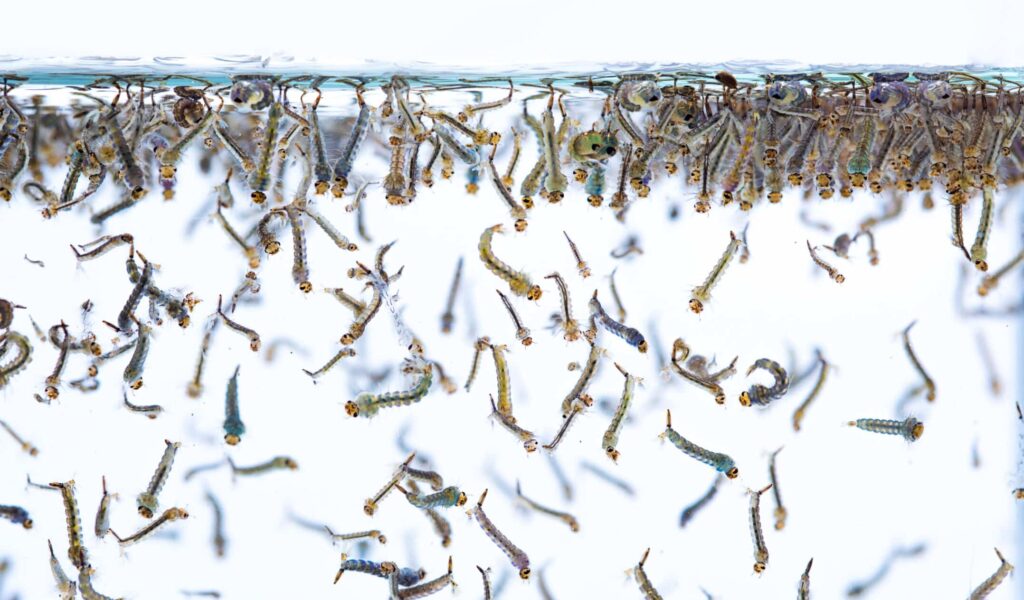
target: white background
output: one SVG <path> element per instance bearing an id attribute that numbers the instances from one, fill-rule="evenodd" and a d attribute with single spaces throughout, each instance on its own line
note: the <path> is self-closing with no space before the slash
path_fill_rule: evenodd
<path id="1" fill-rule="evenodd" d="M 57 495 L 23 488 L 25 472 L 38 481 L 76 479 L 85 527 L 90 532 L 102 473 L 122 498 L 112 516 L 118 531 L 137 528 L 133 498 L 146 485 L 167 438 L 184 442 L 162 504 L 187 506 L 193 518 L 172 527 L 179 539 L 149 541 L 125 552 L 86 533 L 101 592 L 135 598 L 172 598 L 179 589 L 219 589 L 227 597 L 383 597 L 383 582 L 352 573 L 330 586 L 340 549 L 288 521 L 288 510 L 344 531 L 380 527 L 391 541 L 369 555 L 442 572 L 446 557 L 424 517 L 393 496 L 371 521 L 359 509 L 403 457 L 393 438 L 410 423 L 409 440 L 472 499 L 489 486 L 487 513 L 545 572 L 556 598 L 637 596 L 624 573 L 650 545 L 649 575 L 666 597 L 699 598 L 701 585 L 719 598 L 790 597 L 808 557 L 815 556 L 812 585 L 817 598 L 831 598 L 872 573 L 895 544 L 929 543 L 925 556 L 896 565 L 876 598 L 962 597 L 996 568 L 992 545 L 1021 565 L 1009 489 L 1021 485 L 1012 399 L 1016 398 L 1014 331 L 1007 322 L 983 324 L 1006 387 L 1000 399 L 990 399 L 973 338 L 980 324 L 959 322 L 951 302 L 960 256 L 948 243 L 948 209 L 922 210 L 913 196 L 901 221 L 877 230 L 882 265 L 870 268 L 859 246 L 850 262 L 837 261 L 848 282 L 839 287 L 812 269 L 803 242 L 827 243 L 828 236 L 799 225 L 800 200 L 790 193 L 781 207 L 762 206 L 752 213 L 750 263 L 732 266 L 702 317 L 686 312 L 685 301 L 745 219 L 728 208 L 666 221 L 668 202 L 692 203 L 692 194 L 667 181 L 630 212 L 627 227 L 585 205 L 578 187 L 561 206 L 538 206 L 527 234 L 497 237 L 495 252 L 536 279 L 557 268 L 572 286 L 578 316 L 585 314 L 585 299 L 617 263 L 607 253 L 630 232 L 641 232 L 646 255 L 619 266 L 618 283 L 632 323 L 650 337 L 652 321 L 664 346 L 681 335 L 699 352 L 740 360 L 741 369 L 763 355 L 787 362 L 787 346 L 796 348 L 802 366 L 819 345 L 836 368 L 798 436 L 788 426 L 791 411 L 808 392 L 809 382 L 766 411 L 740 408 L 734 397 L 749 381 L 731 380 L 726 409 L 681 382 L 662 388 L 652 353 L 643 357 L 613 337 L 601 339 L 615 360 L 647 381 L 621 437 L 622 459 L 614 467 L 598 448 L 608 417 L 595 409 L 574 428 L 557 456 L 575 484 L 575 501 L 567 505 L 543 456 L 525 456 L 515 441 L 487 421 L 486 394 L 494 389 L 493 365 L 486 359 L 472 394 L 444 395 L 437 386 L 421 405 L 385 412 L 371 422 L 346 418 L 341 405 L 363 387 L 341 370 L 314 386 L 299 369 L 315 367 L 332 354 L 350 314 L 321 292 L 304 297 L 291 282 L 289 244 L 261 270 L 263 305 L 239 307 L 238 320 L 258 327 L 266 343 L 281 335 L 297 340 L 308 355 L 284 353 L 271 366 L 223 327 L 215 338 L 201 401 L 185 398 L 205 315 L 245 270 L 234 249 L 212 222 L 185 241 L 184 228 L 218 177 L 198 181 L 193 167 L 182 169 L 178 199 L 166 205 L 154 194 L 132 212 L 111 220 L 106 232 L 132 231 L 146 255 L 161 264 L 160 285 L 195 290 L 205 301 L 188 331 L 168 324 L 158 331 L 138 403 L 160 402 L 168 412 L 153 423 L 120 407 L 120 362 L 107 366 L 101 391 L 86 397 L 64 390 L 60 403 L 45 407 L 32 401 L 57 352 L 38 348 L 30 368 L 0 393 L 1 417 L 42 450 L 34 460 L 6 440 L 0 476 L 0 502 L 23 505 L 37 521 L 31 532 L 0 522 L 0 554 L 13 560 L 6 589 L 31 599 L 52 594 L 44 540 L 52 538 L 67 569 L 62 511 Z M 196 55 L 281 52 L 343 65 L 370 58 L 407 64 L 408 57 L 448 64 L 549 64 L 622 60 L 699 61 L 784 58 L 811 61 L 1021 64 L 1021 40 L 989 28 L 948 33 L 966 9 L 914 9 L 862 2 L 828 15 L 820 5 L 744 9 L 750 21 L 732 22 L 729 11 L 700 6 L 672 12 L 541 5 L 499 11 L 468 3 L 448 9 L 361 4 L 335 16 L 308 8 L 252 10 L 168 5 L 159 28 L 135 6 L 110 10 L 102 28 L 47 21 L 49 37 L 32 36 L 32 27 L 13 27 L 0 49 L 9 55 Z M 368 198 L 367 221 L 375 243 L 398 239 L 387 264 L 407 266 L 398 289 L 408 322 L 459 383 L 467 372 L 473 338 L 485 333 L 514 347 L 513 332 L 492 290 L 500 284 L 474 257 L 479 231 L 508 217 L 487 185 L 476 198 L 463 195 L 461 168 L 454 182 L 440 183 L 407 208 L 387 207 L 378 189 Z M 96 318 L 114 318 L 130 288 L 119 252 L 77 270 L 68 246 L 98 235 L 80 213 L 45 223 L 23 197 L 0 212 L 0 296 L 22 303 L 44 327 L 62 318 L 78 326 L 77 305 L 87 297 L 97 302 Z M 539 307 L 517 302 L 537 341 L 532 348 L 515 347 L 510 357 L 517 417 L 547 440 L 558 426 L 557 405 L 576 377 L 564 364 L 586 357 L 583 344 L 569 346 L 542 329 L 557 292 L 547 284 Z M 845 428 L 848 418 L 892 416 L 896 400 L 915 380 L 897 333 L 915 318 L 914 345 L 938 383 L 938 403 L 917 409 L 927 432 L 915 445 Z M 243 465 L 286 453 L 298 459 L 300 471 L 232 482 L 224 470 L 183 483 L 185 469 L 221 458 L 222 389 L 236 364 L 241 364 L 242 415 L 250 431 L 232 454 Z M 766 532 L 772 562 L 763 577 L 752 575 L 745 490 L 767 484 L 767 452 L 785 444 L 778 469 L 790 520 L 784 533 Z M 713 472 L 657 441 L 666 407 L 672 407 L 676 429 L 697 442 L 734 455 L 742 472 L 687 529 L 676 527 L 680 509 L 704 493 Z M 480 596 L 476 564 L 508 572 L 506 559 L 461 512 L 452 510 L 456 572 L 463 598 Z M 380 313 L 351 364 L 372 369 L 396 365 L 401 355 L 386 313 Z M 542 516 L 519 512 L 499 483 L 519 479 L 530 496 L 552 506 L 569 508 L 582 522 L 578 535 Z M 350 260 L 313 233 L 310 251 L 314 287 L 344 285 Z M 867 196 L 810 209 L 842 231 L 880 210 L 880 202 Z M 455 335 L 438 333 L 438 319 L 457 256 L 467 261 Z M 215 559 L 210 542 L 211 515 L 202 495 L 208 486 L 225 505 L 230 547 L 225 561 Z M 994 230 L 989 254 L 998 266 L 1019 248 L 1015 204 Z M 583 459 L 613 470 L 638 490 L 633 500 L 578 468 Z M 578 279 L 560 233 L 566 228 L 596 272 L 586 283 Z M 608 361 L 591 391 L 614 402 L 623 381 Z M 503 598 L 536 598 L 537 582 L 510 581 Z M 1012 22 L 1008 5 L 974 13 L 977 22 Z M 38 8 L 18 6 L 9 13 L 13 23 L 39 23 Z M 351 217 L 327 201 L 322 210 L 351 233 Z M 1008 281 L 988 303 L 999 306 L 1020 296 Z M 359 169 L 378 174 L 384 165 L 368 152 Z M 28 333 L 27 314 L 19 311 L 15 329 Z M 360 260 L 371 259 L 374 244 L 361 243 Z M 983 468 L 970 468 L 976 439 Z M 21 259 L 24 253 L 47 264 L 43 271 Z M 68 367 L 69 376 L 85 370 L 80 357 Z M 388 22 L 382 10 L 403 15 L 400 25 Z M 382 387 L 397 390 L 404 382 L 394 376 Z M 979 207 L 970 207 L 966 223 L 973 228 Z"/>

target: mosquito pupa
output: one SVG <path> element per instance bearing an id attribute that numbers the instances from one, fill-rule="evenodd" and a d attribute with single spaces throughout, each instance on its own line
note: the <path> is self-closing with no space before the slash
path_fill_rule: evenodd
<path id="1" fill-rule="evenodd" d="M 736 236 L 734 232 L 730 232 L 730 242 L 726 249 L 705 280 L 703 284 L 693 289 L 689 303 L 689 307 L 694 313 L 698 313 L 702 312 L 706 303 L 710 301 L 711 293 L 712 289 L 720 280 L 726 269 L 739 248 L 741 242 Z"/>
<path id="2" fill-rule="evenodd" d="M 516 480 L 516 491 L 517 499 L 533 511 L 553 517 L 568 525 L 572 532 L 578 532 L 580 528 L 578 521 L 574 516 L 566 512 L 555 510 L 538 503 L 524 495 L 521 490 L 520 482 Z"/>
<path id="3" fill-rule="evenodd" d="M 913 321 L 902 331 L 903 345 L 908 357 L 923 380 L 927 391 L 926 397 L 929 402 L 933 402 L 936 398 L 936 386 L 934 381 L 924 369 L 917 356 L 910 342 L 909 335 L 910 330 L 917 322 Z"/>
<path id="4" fill-rule="evenodd" d="M 666 430 L 658 436 L 662 439 L 667 439 L 681 451 L 691 457 L 697 460 L 715 468 L 718 472 L 723 473 L 730 479 L 735 479 L 739 472 L 732 458 L 727 455 L 707 450 L 684 438 L 671 427 L 671 412 L 666 410 Z"/>
<path id="5" fill-rule="evenodd" d="M 180 442 L 172 442 L 165 439 L 165 449 L 160 461 L 145 491 L 139 494 L 137 498 L 138 513 L 147 519 L 152 518 L 158 507 L 158 497 L 169 476 L 177 451 L 181 446 Z"/>
<path id="6" fill-rule="evenodd" d="M 766 406 L 773 400 L 781 398 L 789 389 L 789 379 L 786 370 L 774 360 L 762 358 L 756 361 L 747 371 L 748 376 L 758 369 L 765 369 L 774 377 L 774 383 L 770 388 L 759 384 L 753 384 L 747 391 L 741 392 L 739 399 L 740 404 L 744 406 L 750 406 L 755 404 L 759 406 Z"/>
<path id="7" fill-rule="evenodd" d="M 867 431 L 877 433 L 889 435 L 897 435 L 903 437 L 906 441 L 913 442 L 919 439 L 923 433 L 925 425 L 914 417 L 909 417 L 902 421 L 866 418 L 848 422 L 848 425 Z"/>
<path id="8" fill-rule="evenodd" d="M 483 510 L 482 505 L 489 491 L 485 489 L 478 501 L 469 513 L 474 517 L 487 536 L 507 555 L 513 566 L 519 570 L 520 579 L 527 580 L 531 573 L 529 556 L 516 546 L 502 533 L 496 527 Z"/>
<path id="9" fill-rule="evenodd" d="M 609 425 L 602 438 L 602 447 L 606 453 L 614 462 L 621 455 L 617 448 L 618 438 L 630 405 L 634 397 L 636 384 L 643 380 L 625 371 L 619 364 L 615 362 L 615 366 L 625 378 L 623 393 Z"/>

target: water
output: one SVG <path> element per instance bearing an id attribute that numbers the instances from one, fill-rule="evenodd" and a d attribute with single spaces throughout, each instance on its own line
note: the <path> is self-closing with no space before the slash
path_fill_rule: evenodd
<path id="1" fill-rule="evenodd" d="M 1008 134 L 1021 107 L 1015 91 L 1000 96 L 994 70 L 971 70 L 988 83 L 983 116 L 972 79 L 951 75 L 952 97 L 924 106 L 914 77 L 908 103 L 887 100 L 891 84 L 847 94 L 842 72 L 919 71 L 914 67 L 740 63 L 717 65 L 585 65 L 517 71 L 510 102 L 504 74 L 372 64 L 314 70 L 350 82 L 324 81 L 315 122 L 309 65 L 273 59 L 111 61 L 101 57 L 69 64 L 5 62 L 2 71 L 29 77 L 8 94 L 25 118 L 5 106 L 0 181 L 12 196 L 0 210 L 1 297 L 18 304 L 10 328 L 31 340 L 33 360 L 0 387 L 0 417 L 41 452 L 32 458 L 1 433 L 0 503 L 25 507 L 35 521 L 32 530 L 4 522 L 0 556 L 10 561 L 3 590 L 29 598 L 53 594 L 45 540 L 71 574 L 60 497 L 23 483 L 75 480 L 96 587 L 114 597 L 177 598 L 180 590 L 217 590 L 225 597 L 383 597 L 387 582 L 352 572 L 332 586 L 340 553 L 443 573 L 450 553 L 462 594 L 479 595 L 477 564 L 510 579 L 500 598 L 534 598 L 541 570 L 555 598 L 638 596 L 626 572 L 651 547 L 645 571 L 665 597 L 792 597 L 809 557 L 814 597 L 835 598 L 876 571 L 894 548 L 925 544 L 924 553 L 895 563 L 872 597 L 965 596 L 998 566 L 992 547 L 1021 564 L 1012 489 L 1020 486 L 1016 311 L 1020 273 L 1011 270 L 982 298 L 975 289 L 1019 253 L 1020 138 Z M 506 346 L 516 422 L 546 444 L 562 424 L 559 407 L 590 351 L 585 340 L 567 341 L 552 317 L 562 311 L 554 270 L 568 283 L 573 316 L 585 330 L 594 289 L 610 315 L 620 318 L 608 277 L 613 273 L 628 325 L 642 332 L 651 348 L 644 354 L 602 329 L 596 340 L 607 352 L 588 391 L 594 399 L 554 454 L 573 487 L 570 499 L 547 461 L 488 417 L 498 384 L 489 350 L 470 392 L 463 391 L 478 337 Z M 134 285 L 126 273 L 127 243 L 93 260 L 76 260 L 94 239 L 130 233 L 136 266 L 152 261 L 161 302 L 142 301 L 134 315 L 154 330 L 141 388 L 127 391 L 132 403 L 164 406 L 155 421 L 128 411 L 122 404 L 123 372 L 132 352 L 99 365 L 98 390 L 83 392 L 70 383 L 85 377 L 92 357 L 72 350 L 51 404 L 38 403 L 59 351 L 32 332 L 65 323 L 76 340 L 92 331 L 104 353 L 133 339 L 112 329 Z M 475 503 L 486 487 L 488 516 L 530 557 L 535 575 L 521 583 L 504 555 L 459 508 L 443 509 L 454 531 L 445 549 L 425 516 L 393 492 L 371 519 L 360 508 L 412 449 Z M 183 442 L 159 503 L 189 511 L 161 536 L 123 550 L 92 532 L 102 475 L 120 499 L 112 503 L 111 525 L 123 536 L 145 525 L 134 504 L 156 466 L 166 439 Z M 374 300 L 364 281 L 346 275 L 395 240 L 383 263 L 391 294 L 347 356 L 314 383 L 301 369 L 316 371 L 337 352 L 356 315 L 323 289 L 340 287 L 363 304 Z M 815 372 L 766 408 L 740 406 L 739 392 L 771 378 L 745 370 L 760 357 L 775 359 L 794 376 L 812 366 L 817 349 L 833 368 L 797 433 L 791 419 L 814 385 Z M 412 338 L 453 380 L 449 396 L 435 365 L 430 393 L 414 405 L 384 409 L 372 420 L 346 416 L 344 404 L 358 395 L 410 389 L 418 374 L 402 374 Z M 683 530 L 679 512 L 707 491 L 715 471 L 659 441 L 668 408 L 681 435 L 734 459 L 740 471 Z M 661 372 L 676 337 L 720 367 L 739 357 L 722 407 L 704 390 Z M 762 515 L 770 558 L 765 574 L 753 576 L 747 490 L 767 485 L 769 454 L 778 448 L 778 484 L 789 516 L 784 530 L 773 529 L 774 499 L 763 496 Z M 259 333 L 260 349 L 221 322 L 211 338 L 198 399 L 187 395 L 206 328 L 252 270 L 260 291 L 241 293 L 230 319 Z M 479 258 L 480 234 L 500 222 L 492 253 L 542 289 L 538 301 L 519 296 Z M 612 363 L 642 378 L 619 439 L 617 464 L 600 445 L 625 382 Z M 902 418 L 908 412 L 926 423 L 915 443 L 849 428 L 853 418 Z M 370 125 L 341 187 L 333 169 L 352 135 L 360 108 L 351 81 L 363 81 Z M 277 129 L 268 120 L 274 99 L 249 78 L 232 100 L 231 74 L 293 78 Z M 223 443 L 224 392 L 237 365 L 244 434 L 236 447 Z M 798 102 L 792 85 L 766 99 L 762 74 L 819 72 L 819 89 Z M 729 244 L 731 231 L 745 241 L 713 290 L 699 315 L 688 303 Z M 233 478 L 227 466 L 183 478 L 195 466 L 222 462 L 226 455 L 242 467 L 289 455 L 299 468 Z M 553 172 L 523 108 L 544 129 L 550 82 L 557 89 L 550 116 L 554 136 L 567 123 Z M 293 516 L 343 532 L 380 528 L 389 542 L 332 546 L 325 533 L 296 525 Z M 916 319 L 911 342 L 937 390 L 935 403 L 907 394 L 921 383 L 898 334 Z M 529 498 L 577 517 L 578 534 L 551 517 L 517 509 L 515 482 Z M 465 261 L 450 334 L 441 333 L 441 320 L 458 259 Z M 216 558 L 209 490 L 223 505 L 227 553 Z M 963 199 L 965 252 L 951 245 L 950 198 Z M 491 181 L 490 155 L 500 181 L 512 160 L 516 132 L 522 137 L 509 198 Z M 523 347 L 495 288 L 507 294 L 535 342 Z M 610 87 L 620 73 L 660 72 L 656 99 L 642 82 Z M 305 264 L 295 265 L 286 205 L 303 229 Z M 991 182 L 992 226 L 985 245 L 973 243 Z M 190 105 L 170 88 L 198 84 L 182 72 L 213 84 Z M 167 154 L 211 109 L 215 111 L 176 160 Z M 317 192 L 317 121 L 330 172 Z M 404 84 L 416 127 L 386 95 Z M 269 130 L 275 130 L 265 186 L 256 174 Z M 343 248 L 302 211 L 312 209 L 347 239 Z M 757 89 L 731 91 L 713 77 L 722 69 Z M 459 131 L 459 113 L 480 102 L 499 105 L 464 119 L 472 139 Z M 597 465 L 632 487 L 630 496 L 582 465 Z M 812 261 L 807 243 L 844 277 L 840 285 Z M 572 238 L 593 274 L 583 279 L 562 231 Z M 850 169 L 850 158 L 867 138 L 869 169 Z M 824 248 L 865 230 L 842 257 Z M 542 174 L 532 191 L 521 187 L 538 160 Z M 994 362 L 987 367 L 975 339 L 982 333 Z M 632 237 L 640 251 L 615 258 Z M 80 180 L 66 186 L 73 164 L 81 164 Z M 778 138 L 776 166 L 764 160 Z M 804 162 L 793 159 L 810 134 Z M 1014 597 L 1007 583 L 991 597 Z M 436 146 L 433 130 L 451 132 Z M 933 132 L 920 127 L 935 112 Z"/>

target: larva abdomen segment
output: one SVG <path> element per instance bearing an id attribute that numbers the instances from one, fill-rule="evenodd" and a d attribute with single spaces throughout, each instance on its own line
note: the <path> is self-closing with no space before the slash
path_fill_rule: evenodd
<path id="1" fill-rule="evenodd" d="M 920 438 L 924 430 L 924 424 L 913 417 L 909 417 L 903 421 L 867 418 L 849 422 L 849 425 L 866 431 L 888 435 L 897 435 L 902 437 L 909 442 L 913 442 Z"/>

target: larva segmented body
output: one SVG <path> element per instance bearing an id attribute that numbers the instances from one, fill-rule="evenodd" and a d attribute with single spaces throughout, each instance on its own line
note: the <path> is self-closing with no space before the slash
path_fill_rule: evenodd
<path id="1" fill-rule="evenodd" d="M 730 232 L 730 242 L 726 249 L 705 280 L 703 284 L 693 289 L 689 306 L 694 313 L 701 313 L 705 304 L 710 301 L 711 291 L 721 278 L 739 248 L 741 242 L 736 236 L 734 232 Z"/>
<path id="2" fill-rule="evenodd" d="M 603 308 L 598 299 L 598 292 L 595 290 L 592 297 L 589 302 L 591 313 L 597 323 L 613 334 L 627 342 L 630 345 L 636 348 L 642 353 L 647 353 L 648 345 L 642 334 L 634 328 L 622 324 L 611 318 Z"/>
<path id="3" fill-rule="evenodd" d="M 748 377 L 754 370 L 763 369 L 772 374 L 774 382 L 770 388 L 760 384 L 753 384 L 747 391 L 741 392 L 739 399 L 741 405 L 746 406 L 756 405 L 761 406 L 767 406 L 772 400 L 780 398 L 789 390 L 789 379 L 786 370 L 775 361 L 767 358 L 760 358 L 747 371 Z"/>
<path id="4" fill-rule="evenodd" d="M 662 596 L 655 588 L 643 568 L 650 551 L 649 547 L 644 553 L 640 561 L 633 570 L 634 578 L 646 600 L 662 600 Z"/>
<path id="5" fill-rule="evenodd" d="M 69 540 L 68 556 L 75 567 L 81 570 L 88 564 L 87 553 L 84 545 L 82 524 L 74 489 L 75 483 L 73 479 L 63 483 L 59 482 L 51 483 L 50 487 L 58 489 L 61 493 L 63 503 L 65 511 L 67 529 Z"/>
<path id="6" fill-rule="evenodd" d="M 519 575 L 521 579 L 528 580 L 531 572 L 529 558 L 527 554 L 513 544 L 505 535 L 500 532 L 482 509 L 482 505 L 486 497 L 488 490 L 485 489 L 471 513 L 485 533 L 509 558 L 513 566 L 519 569 Z"/>
<path id="7" fill-rule="evenodd" d="M 920 438 L 924 430 L 924 424 L 913 417 L 909 417 L 902 421 L 882 419 L 862 418 L 855 421 L 850 421 L 849 425 L 865 431 L 888 435 L 897 435 L 902 437 L 909 442 L 913 442 Z"/>
<path id="8" fill-rule="evenodd" d="M 429 391 L 432 381 L 433 365 L 427 364 L 422 367 L 421 376 L 414 386 L 408 390 L 377 395 L 369 392 L 360 393 L 353 401 L 348 401 L 345 406 L 346 413 L 353 417 L 363 416 L 368 418 L 375 416 L 380 409 L 399 406 L 406 406 L 420 401 Z"/>
<path id="9" fill-rule="evenodd" d="M 425 577 L 424 569 L 399 568 L 392 562 L 377 562 L 360 559 L 349 559 L 346 554 L 341 554 L 342 561 L 334 581 L 336 584 L 345 571 L 351 571 L 363 573 L 386 579 L 392 573 L 397 573 L 399 586 L 411 586 L 417 584 Z"/>
<path id="10" fill-rule="evenodd" d="M 697 445 L 683 437 L 671 427 L 671 413 L 667 410 L 667 423 L 665 431 L 661 435 L 662 439 L 667 439 L 680 450 L 691 457 L 714 468 L 731 479 L 735 479 L 739 472 L 732 458 L 724 454 L 710 451 Z"/>
<path id="11" fill-rule="evenodd" d="M 154 473 L 146 490 L 138 495 L 137 500 L 138 511 L 144 518 L 151 519 L 158 507 L 158 496 L 169 476 L 177 451 L 180 447 L 180 442 L 173 442 L 165 440 L 165 449 L 157 468 Z"/>
<path id="12" fill-rule="evenodd" d="M 405 495 L 410 504 L 422 509 L 445 508 L 464 505 L 467 500 L 465 493 L 461 491 L 458 487 L 450 486 L 436 493 L 427 495 L 415 494 L 406 490 L 399 485 L 395 486 Z"/>
<path id="13" fill-rule="evenodd" d="M 539 300 L 542 292 L 539 286 L 533 284 L 525 273 L 515 270 L 495 256 L 491 248 L 492 239 L 495 232 L 502 232 L 502 225 L 498 224 L 484 230 L 480 238 L 478 246 L 480 257 L 487 269 L 509 284 L 510 289 L 515 295 L 524 296 L 530 300 Z"/>
<path id="14" fill-rule="evenodd" d="M 616 461 L 620 454 L 616 447 L 618 443 L 618 438 L 628 410 L 634 396 L 636 383 L 640 380 L 626 371 L 616 362 L 615 367 L 626 377 L 622 396 L 609 425 L 602 438 L 602 447 L 611 460 Z"/>

